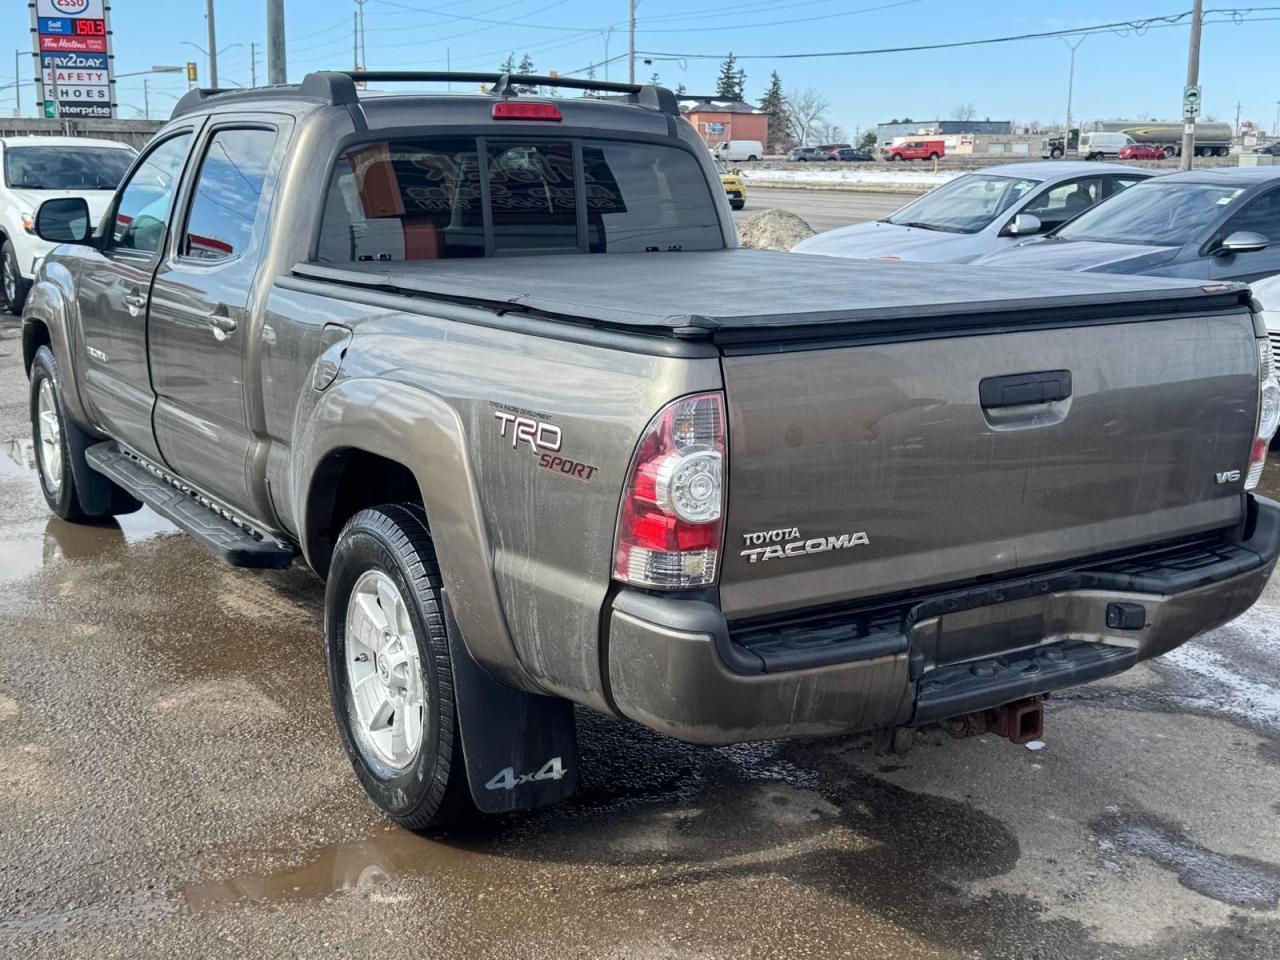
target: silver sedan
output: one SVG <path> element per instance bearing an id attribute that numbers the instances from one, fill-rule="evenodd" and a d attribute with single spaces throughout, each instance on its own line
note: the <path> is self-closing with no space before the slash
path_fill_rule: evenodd
<path id="1" fill-rule="evenodd" d="M 848 226 L 816 235 L 798 244 L 792 252 L 865 259 L 885 258 L 916 261 L 965 263 L 1056 227 L 1116 193 L 1154 175 L 1153 171 L 1121 165 L 1081 161 L 1044 161 L 993 166 L 957 178 L 916 199 L 885 219 Z"/>

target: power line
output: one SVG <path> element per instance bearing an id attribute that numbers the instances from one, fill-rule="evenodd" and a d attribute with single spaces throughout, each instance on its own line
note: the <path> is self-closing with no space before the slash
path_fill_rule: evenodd
<path id="1" fill-rule="evenodd" d="M 579 26 L 572 27 L 541 24 L 533 24 L 521 22 L 517 24 L 512 21 L 495 20 L 477 17 L 449 14 L 441 10 L 415 7 L 389 0 L 373 0 L 378 4 L 408 11 L 441 16 L 447 19 L 467 21 L 499 26 L 513 26 L 517 25 L 524 29 L 535 29 L 565 32 L 580 32 L 583 28 Z M 560 1 L 542 9 L 545 10 L 562 4 L 565 0 Z M 524 16 L 531 16 L 535 14 L 531 13 Z"/>
<path id="2" fill-rule="evenodd" d="M 742 24 L 734 22 L 732 30 L 752 29 L 781 25 L 787 25 L 835 19 L 910 5 L 921 2 L 921 0 L 896 0 L 892 2 L 850 11 L 799 18 Z M 636 33 L 674 33 L 705 32 L 706 27 L 656 28 L 638 27 Z M 702 19 L 701 14 L 689 19 Z"/>
<path id="3" fill-rule="evenodd" d="M 1112 32 L 1121 35 L 1131 31 L 1139 35 L 1152 28 L 1177 26 L 1190 15 L 1190 11 L 1177 14 L 1051 31 L 1046 31 L 972 40 L 855 50 L 799 53 L 749 54 L 734 54 L 737 60 L 786 59 L 809 59 L 839 57 L 852 57 L 958 48 L 1040 39 Z M 1207 22 L 1240 24 L 1247 22 L 1259 22 L 1267 18 L 1253 18 L 1246 15 L 1256 12 L 1277 11 L 1280 6 L 1251 8 L 1224 8 L 1205 12 L 1206 18 L 1210 13 L 1230 15 L 1225 19 Z M 680 53 L 652 51 L 639 51 L 642 55 L 653 59 L 674 60 L 722 60 L 726 54 Z"/>

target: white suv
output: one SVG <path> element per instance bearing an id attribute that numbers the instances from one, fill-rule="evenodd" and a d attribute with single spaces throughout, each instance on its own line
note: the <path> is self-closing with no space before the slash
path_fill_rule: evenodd
<path id="1" fill-rule="evenodd" d="M 137 154 L 131 147 L 114 141 L 79 138 L 30 136 L 0 138 L 0 167 L 3 173 L 0 196 L 0 306 L 15 314 L 20 314 L 37 264 L 55 245 L 39 239 L 34 233 L 34 214 L 42 202 L 55 197 L 80 196 L 86 198 L 94 224 L 100 221 L 118 185 Z"/>

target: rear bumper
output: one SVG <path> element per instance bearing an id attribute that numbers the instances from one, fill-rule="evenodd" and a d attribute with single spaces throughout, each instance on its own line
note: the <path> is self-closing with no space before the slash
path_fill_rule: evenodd
<path id="1" fill-rule="evenodd" d="M 660 732 L 690 742 L 721 744 L 763 739 L 833 735 L 886 726 L 927 723 L 1118 673 L 1139 661 L 1159 655 L 1242 614 L 1258 599 L 1280 556 L 1280 505 L 1258 498 L 1250 535 L 1242 541 L 1225 541 L 942 594 L 898 608 L 898 627 L 886 631 L 884 611 L 858 615 L 860 626 L 841 639 L 837 615 L 808 620 L 821 630 L 788 627 L 759 643 L 759 630 L 732 635 L 717 606 L 626 591 L 615 597 L 610 619 L 607 662 L 612 698 L 624 716 Z"/>

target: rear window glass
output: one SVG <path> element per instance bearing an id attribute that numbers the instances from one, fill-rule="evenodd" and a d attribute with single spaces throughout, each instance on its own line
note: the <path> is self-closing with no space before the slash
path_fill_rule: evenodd
<path id="1" fill-rule="evenodd" d="M 331 174 L 317 255 L 321 262 L 380 262 L 570 252 L 598 253 L 721 249 L 724 245 L 716 204 L 697 159 L 683 149 L 656 144 L 615 141 L 486 139 L 463 137 L 381 141 L 352 148 L 341 156 Z"/>
<path id="2" fill-rule="evenodd" d="M 29 146 L 25 147 L 10 147 L 4 151 L 5 181 L 10 188 L 36 190 L 115 190 L 137 155 L 131 149 L 106 147 Z"/>

